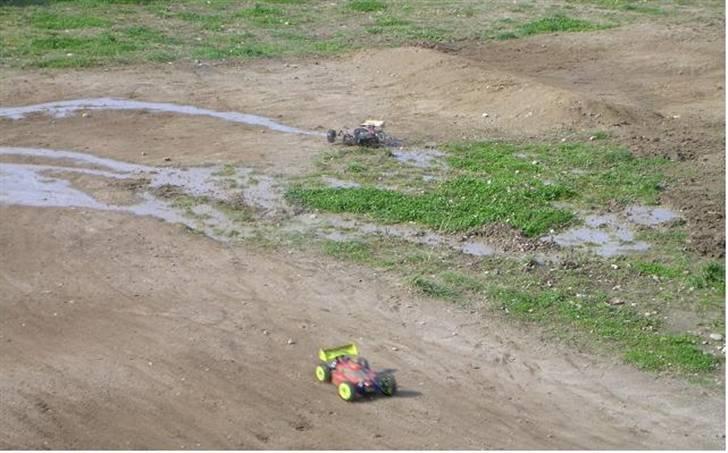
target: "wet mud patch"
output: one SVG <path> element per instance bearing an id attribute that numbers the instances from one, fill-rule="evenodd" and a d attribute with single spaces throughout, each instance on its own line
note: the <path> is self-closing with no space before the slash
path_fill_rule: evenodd
<path id="1" fill-rule="evenodd" d="M 651 207 L 639 205 L 628 206 L 623 212 L 617 214 L 613 213 L 585 215 L 582 225 L 577 226 L 560 233 L 543 236 L 541 240 L 545 242 L 551 242 L 563 247 L 585 248 L 603 257 L 610 257 L 648 251 L 650 243 L 636 238 L 637 230 L 643 228 L 652 228 L 678 221 L 680 217 L 672 210 L 662 207 Z"/>
<path id="2" fill-rule="evenodd" d="M 68 181 L 71 187 L 80 191 L 88 194 L 100 202 L 106 205 L 120 205 L 125 206 L 137 204 L 141 201 L 140 194 L 148 187 L 150 180 L 146 178 L 128 179 L 111 179 L 99 176 L 78 173 L 66 171 L 56 171 L 50 170 L 45 175 Z"/>
<path id="3" fill-rule="evenodd" d="M 192 168 L 156 167 L 123 162 L 74 151 L 31 148 L 0 147 L 0 155 L 4 158 L 40 159 L 57 164 L 0 163 L 0 202 L 26 206 L 80 208 L 126 212 L 142 216 L 152 216 L 171 223 L 180 223 L 190 228 L 201 231 L 211 237 L 222 240 L 244 235 L 245 223 L 260 217 L 275 217 L 285 211 L 286 207 L 277 182 L 271 177 L 254 173 L 251 169 L 228 166 L 196 167 Z"/>
<path id="4" fill-rule="evenodd" d="M 321 132 L 308 131 L 285 125 L 264 116 L 237 112 L 223 112 L 187 105 L 159 102 L 151 102 L 104 97 L 51 102 L 18 107 L 0 107 L 0 118 L 6 118 L 14 120 L 20 120 L 31 114 L 44 114 L 53 116 L 57 118 L 63 118 L 81 111 L 114 110 L 124 111 L 135 110 L 159 113 L 170 113 L 195 116 L 205 116 L 231 122 L 262 127 L 278 132 L 306 135 L 315 135 L 324 136 Z"/>

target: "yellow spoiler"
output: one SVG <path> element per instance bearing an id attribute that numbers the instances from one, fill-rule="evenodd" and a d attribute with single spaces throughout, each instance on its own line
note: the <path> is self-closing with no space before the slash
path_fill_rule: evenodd
<path id="1" fill-rule="evenodd" d="M 324 362 L 329 362 L 341 356 L 354 356 L 358 355 L 358 351 L 357 346 L 353 343 L 333 348 L 325 349 L 320 349 L 318 353 L 320 359 Z"/>

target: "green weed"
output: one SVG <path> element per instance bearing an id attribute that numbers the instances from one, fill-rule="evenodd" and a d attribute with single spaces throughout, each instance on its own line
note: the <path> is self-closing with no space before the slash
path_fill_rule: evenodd
<path id="1" fill-rule="evenodd" d="M 369 244 L 359 241 L 338 241 L 328 240 L 323 243 L 323 251 L 327 254 L 342 259 L 347 259 L 356 262 L 365 262 L 371 259 L 372 253 Z"/>
<path id="2" fill-rule="evenodd" d="M 373 12 L 382 11 L 386 9 L 387 5 L 384 1 L 378 0 L 349 0 L 346 5 L 348 9 L 359 12 Z"/>
<path id="3" fill-rule="evenodd" d="M 427 296 L 448 299 L 453 299 L 461 295 L 458 291 L 451 287 L 434 281 L 423 276 L 416 276 L 411 281 L 413 286 L 424 294 L 429 295 Z"/>
<path id="4" fill-rule="evenodd" d="M 524 36 L 528 36 L 537 34 L 559 32 L 580 32 L 597 30 L 607 28 L 607 26 L 593 23 L 585 20 L 577 19 L 562 15 L 554 15 L 526 23 L 518 28 L 519 35 Z"/>

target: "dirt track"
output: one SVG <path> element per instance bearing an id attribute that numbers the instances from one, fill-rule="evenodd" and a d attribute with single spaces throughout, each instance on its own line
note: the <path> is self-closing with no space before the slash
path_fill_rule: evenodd
<path id="1" fill-rule="evenodd" d="M 555 448 L 719 448 L 723 405 L 719 394 L 704 395 L 699 389 L 650 377 L 624 366 L 598 362 L 584 355 L 541 344 L 538 335 L 503 326 L 498 319 L 478 319 L 428 300 L 419 300 L 368 271 L 319 261 L 315 257 L 266 255 L 223 245 L 156 221 L 88 212 L 3 208 L 5 222 L 0 241 L 4 250 L 6 300 L 2 322 L 3 447 L 110 448 Z M 403 394 L 398 398 L 353 404 L 342 403 L 331 386 L 314 384 L 311 372 L 317 346 L 353 338 L 362 346 L 375 366 L 395 369 Z"/>
<path id="2" fill-rule="evenodd" d="M 485 319 L 430 300 L 421 300 L 371 271 L 309 256 L 264 253 L 224 245 L 152 219 L 93 211 L 0 206 L 0 278 L 4 296 L 0 302 L 0 448 L 724 448 L 724 393 L 654 376 L 541 341 L 538 332 L 524 332 L 500 319 Z M 311 129 L 354 123 L 366 115 L 391 118 L 391 132 L 418 142 L 488 136 L 549 137 L 562 131 L 605 128 L 641 152 L 671 155 L 702 176 L 694 184 L 669 187 L 666 200 L 687 212 L 696 247 L 708 253 L 724 244 L 723 87 L 723 39 L 718 30 L 667 30 L 651 27 L 579 35 L 579 42 L 541 38 L 446 54 L 420 48 L 388 50 L 319 62 L 261 62 L 242 67 L 155 67 L 49 74 L 5 71 L 0 89 L 0 106 L 97 96 L 111 96 L 173 102 L 266 115 L 290 125 Z M 1 145 L 75 149 L 122 160 L 160 165 L 166 156 L 179 166 L 237 161 L 272 174 L 301 174 L 324 147 L 319 139 L 280 134 L 209 119 L 137 112 L 97 112 L 60 119 L 39 115 L 23 121 L 0 120 Z M 374 366 L 396 369 L 402 397 L 347 405 L 339 400 L 332 387 L 312 383 L 316 348 L 350 339 L 357 340 Z M 614 61 L 626 61 L 635 84 L 617 84 L 614 78 L 628 70 Z M 351 99 L 366 89 L 378 89 L 377 97 Z M 580 46 L 573 59 L 563 58 L 571 52 L 563 43 Z M 649 133 L 668 131 L 657 143 Z"/>

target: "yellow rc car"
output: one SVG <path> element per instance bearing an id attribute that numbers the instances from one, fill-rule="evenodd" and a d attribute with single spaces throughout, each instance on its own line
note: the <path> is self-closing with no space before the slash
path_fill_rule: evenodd
<path id="1" fill-rule="evenodd" d="M 315 370 L 316 379 L 320 382 L 330 382 L 337 386 L 339 396 L 346 401 L 351 401 L 360 396 L 380 393 L 386 396 L 392 396 L 396 392 L 397 386 L 394 376 L 390 373 L 377 373 L 371 369 L 367 360 L 358 356 L 358 349 L 354 343 L 333 348 L 319 350 L 320 363 Z"/>

